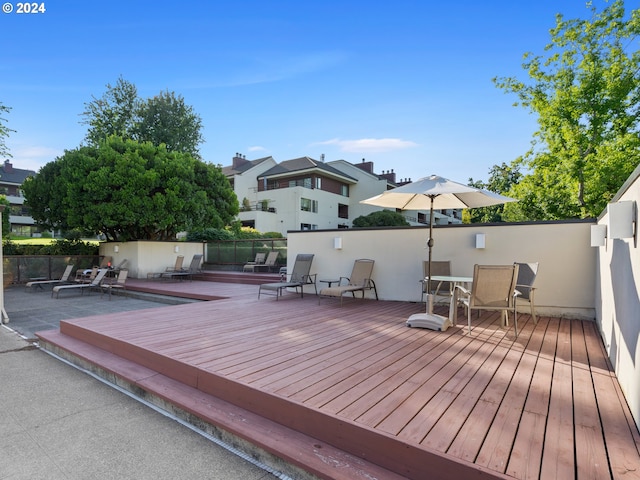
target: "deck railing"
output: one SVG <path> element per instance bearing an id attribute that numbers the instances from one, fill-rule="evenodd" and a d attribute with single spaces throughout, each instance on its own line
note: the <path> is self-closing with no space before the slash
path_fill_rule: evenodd
<path id="1" fill-rule="evenodd" d="M 273 239 L 261 239 L 239 240 L 217 241 L 207 242 L 206 247 L 206 263 L 209 265 L 214 265 L 231 269 L 237 269 L 249 261 L 254 260 L 257 253 L 263 253 L 267 254 L 271 251 L 279 251 L 277 265 L 286 265 L 287 261 L 287 239 L 283 238 L 275 238 Z"/>

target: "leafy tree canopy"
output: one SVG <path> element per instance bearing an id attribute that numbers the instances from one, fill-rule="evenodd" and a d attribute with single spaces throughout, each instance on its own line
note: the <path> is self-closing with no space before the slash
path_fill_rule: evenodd
<path id="1" fill-rule="evenodd" d="M 6 106 L 0 101 L 0 157 L 12 157 L 6 145 L 5 140 L 13 130 L 6 126 L 7 119 L 3 118 L 2 114 L 8 114 L 12 108 Z"/>
<path id="2" fill-rule="evenodd" d="M 219 168 L 196 159 L 186 153 L 168 152 L 164 145 L 158 146 L 110 136 L 98 146 L 86 146 L 68 151 L 62 156 L 42 167 L 37 175 L 28 179 L 22 186 L 26 200 L 35 221 L 46 229 L 81 230 L 104 235 L 111 241 L 144 240 L 173 240 L 178 232 L 204 227 L 221 228 L 231 223 L 238 212 L 238 201 L 228 181 Z"/>
<path id="3" fill-rule="evenodd" d="M 637 47 L 640 30 L 640 9 L 625 15 L 623 0 L 616 0 L 600 13 L 591 7 L 591 20 L 565 20 L 561 14 L 556 17 L 556 26 L 551 31 L 551 43 L 546 46 L 544 57 L 526 53 L 523 67 L 528 73 L 529 81 L 521 81 L 515 78 L 495 78 L 494 83 L 506 92 L 516 94 L 519 105 L 537 115 L 539 130 L 535 133 L 531 150 L 513 163 L 517 167 L 521 166 L 529 172 L 508 193 L 521 201 L 504 205 L 504 217 L 511 220 L 548 220 L 570 218 L 596 217 L 640 162 L 640 52 Z"/>
<path id="4" fill-rule="evenodd" d="M 390 210 L 383 210 L 381 211 L 377 211 L 367 215 L 358 217 L 353 220 L 353 227 L 364 227 L 399 226 L 408 226 L 409 224 L 401 213 Z"/>
<path id="5" fill-rule="evenodd" d="M 195 158 L 200 158 L 199 146 L 204 140 L 201 132 L 202 122 L 200 117 L 191 106 L 186 105 L 183 97 L 172 92 L 165 91 L 149 99 L 142 99 L 138 97 L 136 86 L 120 77 L 114 86 L 107 84 L 107 90 L 101 98 L 92 97 L 92 101 L 86 104 L 81 123 L 89 126 L 86 136 L 87 143 L 92 146 L 98 146 L 100 142 L 113 135 L 142 142 L 149 142 L 156 146 L 165 144 L 168 151 L 188 153 Z"/>
<path id="6" fill-rule="evenodd" d="M 473 187 L 487 190 L 507 196 L 511 189 L 514 185 L 518 184 L 522 175 L 520 172 L 518 164 L 514 162 L 511 166 L 504 163 L 500 166 L 496 165 L 491 168 L 488 182 L 476 181 L 470 178 L 468 184 Z M 492 223 L 505 221 L 503 215 L 505 204 L 493 206 L 469 209 L 463 210 L 463 219 L 464 223 Z"/>

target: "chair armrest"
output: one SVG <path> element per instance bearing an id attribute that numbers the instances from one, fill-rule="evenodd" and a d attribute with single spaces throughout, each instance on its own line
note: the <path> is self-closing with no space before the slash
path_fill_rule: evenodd
<path id="1" fill-rule="evenodd" d="M 462 293 L 469 296 L 471 295 L 471 291 L 463 286 L 461 285 L 456 285 L 456 288 L 462 291 Z"/>

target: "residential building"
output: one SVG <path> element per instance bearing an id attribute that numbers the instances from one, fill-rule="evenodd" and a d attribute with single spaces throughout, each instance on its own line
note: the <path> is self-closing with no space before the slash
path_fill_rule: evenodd
<path id="1" fill-rule="evenodd" d="M 5 195 L 10 204 L 10 212 L 9 219 L 11 227 L 11 233 L 24 236 L 31 236 L 37 231 L 33 218 L 30 216 L 28 208 L 24 206 L 24 197 L 22 193 L 21 187 L 27 177 L 35 175 L 36 171 L 14 168 L 10 160 L 5 160 L 4 165 L 0 167 L 0 194 Z"/>
<path id="2" fill-rule="evenodd" d="M 230 181 L 240 203 L 241 210 L 238 216 L 243 225 L 252 227 L 262 232 L 277 232 L 285 235 L 288 230 L 305 230 L 351 228 L 353 219 L 382 209 L 374 206 L 362 205 L 360 201 L 409 182 L 409 180 L 396 181 L 396 175 L 393 170 L 378 174 L 374 173 L 373 162 L 350 163 L 344 160 L 325 162 L 323 157 L 319 161 L 306 156 L 277 163 L 272 157 L 249 160 L 237 153 L 231 166 L 223 167 L 223 172 Z M 459 211 L 435 212 L 434 223 L 440 224 L 461 223 Z M 429 212 L 403 212 L 411 225 L 429 224 Z"/>

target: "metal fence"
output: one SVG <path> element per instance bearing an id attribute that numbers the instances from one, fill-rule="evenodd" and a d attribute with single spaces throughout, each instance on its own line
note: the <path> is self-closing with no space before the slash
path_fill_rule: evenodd
<path id="1" fill-rule="evenodd" d="M 279 255 L 277 261 L 277 265 L 286 265 L 287 261 L 287 240 L 282 238 L 270 239 L 234 240 L 223 241 L 208 242 L 206 246 L 206 264 L 216 267 L 233 270 L 240 269 L 246 262 L 254 260 L 257 253 L 263 253 L 267 254 L 272 251 L 278 251 Z"/>
<path id="2" fill-rule="evenodd" d="M 76 269 L 86 269 L 91 267 L 100 263 L 100 257 L 97 255 L 76 255 L 66 256 L 62 255 L 58 256 L 42 255 L 10 255 L 8 256 L 3 256 L 3 285 L 6 286 L 13 284 L 23 284 L 34 279 L 56 279 L 61 277 L 65 269 L 67 264 L 73 264 Z"/>

